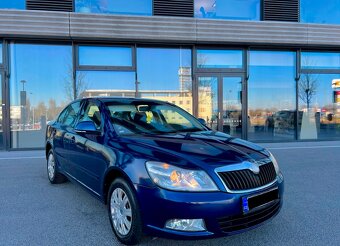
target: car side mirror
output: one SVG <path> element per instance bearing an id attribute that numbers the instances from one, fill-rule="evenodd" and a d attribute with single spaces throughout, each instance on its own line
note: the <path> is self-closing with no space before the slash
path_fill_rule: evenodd
<path id="1" fill-rule="evenodd" d="M 206 126 L 206 121 L 202 118 L 198 118 L 198 120 L 202 125 Z"/>
<path id="2" fill-rule="evenodd" d="M 75 132 L 79 134 L 92 134 L 99 135 L 100 133 L 97 129 L 95 125 L 92 121 L 83 121 L 78 123 L 75 128 Z"/>

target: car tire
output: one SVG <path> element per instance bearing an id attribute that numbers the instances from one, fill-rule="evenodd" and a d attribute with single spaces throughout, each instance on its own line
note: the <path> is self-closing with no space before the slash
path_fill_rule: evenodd
<path id="1" fill-rule="evenodd" d="M 57 169 L 56 161 L 53 150 L 52 149 L 48 152 L 47 159 L 47 173 L 50 183 L 54 184 L 58 184 L 63 183 L 67 181 L 67 179 L 65 176 L 58 172 L 58 167 Z"/>
<path id="2" fill-rule="evenodd" d="M 128 245 L 133 245 L 137 244 L 141 241 L 143 236 L 141 216 L 138 203 L 134 192 L 130 185 L 122 178 L 117 178 L 111 183 L 109 190 L 107 203 L 109 216 L 112 229 L 118 240 L 122 243 Z"/>

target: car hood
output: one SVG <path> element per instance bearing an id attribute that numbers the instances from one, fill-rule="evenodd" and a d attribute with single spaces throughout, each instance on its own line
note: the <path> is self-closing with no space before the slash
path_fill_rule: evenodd
<path id="1" fill-rule="evenodd" d="M 231 137 L 230 135 L 219 132 L 211 131 L 201 131 L 203 132 L 167 134 L 157 135 L 142 135 L 124 136 L 123 138 L 128 148 L 134 152 L 139 154 L 143 157 L 158 161 L 176 163 L 180 165 L 191 166 L 198 166 L 207 165 L 216 167 L 230 164 L 239 163 L 248 160 L 258 160 L 270 157 L 269 156 L 269 152 L 263 148 L 257 145 L 241 139 Z"/>

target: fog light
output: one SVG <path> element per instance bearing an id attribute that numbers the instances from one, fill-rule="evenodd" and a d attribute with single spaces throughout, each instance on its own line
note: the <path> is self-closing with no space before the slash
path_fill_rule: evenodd
<path id="1" fill-rule="evenodd" d="M 206 229 L 205 224 L 203 219 L 171 219 L 173 220 L 168 220 L 165 225 L 166 228 L 175 230 L 184 231 L 196 232 L 201 231 L 206 231 Z"/>

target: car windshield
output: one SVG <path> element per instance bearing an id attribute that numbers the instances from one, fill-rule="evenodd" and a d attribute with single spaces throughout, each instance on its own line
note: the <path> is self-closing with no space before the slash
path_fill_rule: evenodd
<path id="1" fill-rule="evenodd" d="M 111 102 L 106 104 L 110 112 L 111 120 L 118 135 L 145 134 L 161 134 L 168 133 L 187 132 L 206 131 L 205 127 L 200 124 L 195 118 L 185 111 L 169 104 L 163 104 L 152 102 L 130 102 L 125 104 L 123 103 Z"/>

